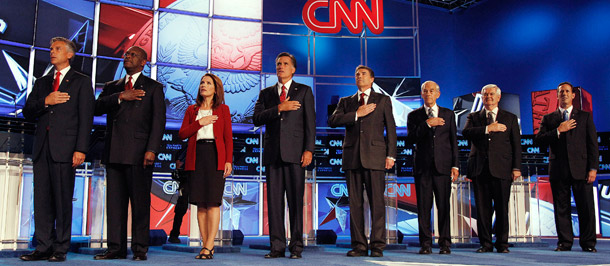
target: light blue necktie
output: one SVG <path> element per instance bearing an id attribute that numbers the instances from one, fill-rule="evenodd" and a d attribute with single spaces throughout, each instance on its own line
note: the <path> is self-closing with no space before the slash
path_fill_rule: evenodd
<path id="1" fill-rule="evenodd" d="M 569 111 L 565 110 L 563 112 L 563 117 L 564 121 L 570 120 L 569 119 L 568 112 Z"/>

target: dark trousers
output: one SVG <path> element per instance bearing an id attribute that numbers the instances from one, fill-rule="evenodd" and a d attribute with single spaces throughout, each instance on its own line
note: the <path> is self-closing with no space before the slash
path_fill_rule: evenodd
<path id="1" fill-rule="evenodd" d="M 183 219 L 183 217 L 186 213 L 188 209 L 189 203 L 189 194 L 188 189 L 180 187 L 180 191 L 181 195 L 178 198 L 174 210 L 174 216 L 172 229 L 170 233 L 170 237 L 178 237 L 180 234 L 180 229 Z M 180 185 L 187 184 L 183 180 Z"/>
<path id="2" fill-rule="evenodd" d="M 145 168 L 141 165 L 111 164 L 107 164 L 107 200 L 108 250 L 114 252 L 121 254 L 127 254 L 127 219 L 129 202 L 131 201 L 132 223 L 132 237 L 131 248 L 134 253 L 147 253 L 149 244 L 150 210 L 150 195 L 152 180 L 152 166 Z"/>
<path id="3" fill-rule="evenodd" d="M 349 195 L 350 217 L 350 225 L 351 245 L 352 249 L 364 251 L 369 249 L 365 233 L 364 222 L 364 197 L 363 192 L 366 191 L 370 206 L 371 222 L 370 249 L 377 251 L 383 251 L 386 245 L 385 242 L 386 235 L 385 224 L 385 172 L 381 170 L 373 170 L 361 168 L 354 170 L 346 170 L 346 181 Z"/>
<path id="4" fill-rule="evenodd" d="M 576 180 L 568 176 L 564 176 L 550 179 L 553 201 L 555 221 L 558 238 L 558 245 L 560 245 L 571 248 L 573 243 L 574 234 L 572 229 L 571 206 L 571 189 L 573 192 L 578 215 L 580 241 L 579 241 L 581 248 L 595 247 L 596 243 L 595 222 L 595 213 L 592 184 L 588 184 L 585 180 Z"/>
<path id="5" fill-rule="evenodd" d="M 508 216 L 510 191 L 512 180 L 502 179 L 494 177 L 490 174 L 488 166 L 485 166 L 482 173 L 473 180 L 476 208 L 478 217 L 477 221 L 478 235 L 481 246 L 488 248 L 492 248 L 492 217 L 494 210 L 496 215 L 496 220 L 493 228 L 496 238 L 495 248 L 499 250 L 508 249 L 508 244 L 509 222 Z"/>
<path id="6" fill-rule="evenodd" d="M 48 138 L 45 138 L 42 150 L 36 161 L 34 161 L 34 210 L 35 232 L 37 243 L 36 250 L 46 253 L 56 252 L 65 254 L 69 250 L 71 237 L 72 213 L 72 203 L 74 190 L 75 176 L 75 170 L 72 166 L 72 163 L 65 163 L 55 162 L 51 156 L 48 143 Z"/>
<path id="7" fill-rule="evenodd" d="M 285 211 L 284 196 L 285 194 L 288 203 L 289 211 L 291 240 L 289 246 L 291 252 L 301 253 L 303 249 L 303 215 L 304 179 L 305 169 L 298 164 L 286 163 L 279 161 L 266 167 L 267 171 L 267 176 L 266 180 L 267 186 L 267 198 L 269 229 L 270 244 L 272 252 L 284 252 L 286 248 L 286 238 L 284 224 Z"/>
<path id="8" fill-rule="evenodd" d="M 420 246 L 424 248 L 428 248 L 432 246 L 431 225 L 431 211 L 433 203 L 433 194 L 438 210 L 438 216 L 439 240 L 438 242 L 440 247 L 451 247 L 450 220 L 450 206 L 451 180 L 450 176 L 439 174 L 436 170 L 433 163 L 428 169 L 422 169 L 421 173 L 415 175 L 415 185 L 417 201 L 419 232 L 419 238 Z"/>

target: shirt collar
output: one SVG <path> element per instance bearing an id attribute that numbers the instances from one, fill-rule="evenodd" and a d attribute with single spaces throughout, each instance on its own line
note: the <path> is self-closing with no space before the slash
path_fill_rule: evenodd
<path id="1" fill-rule="evenodd" d="M 495 108 L 490 111 L 490 110 L 485 109 L 486 113 L 485 111 L 486 115 L 490 112 L 492 112 L 494 116 L 496 116 L 498 112 L 498 107 L 495 107 Z"/>
<path id="2" fill-rule="evenodd" d="M 284 84 L 283 84 L 278 81 L 277 86 L 279 94 L 281 94 L 282 86 L 285 86 L 286 88 L 287 93 L 288 91 L 289 90 L 292 83 L 292 79 L 291 79 L 288 81 Z"/>
<path id="3" fill-rule="evenodd" d="M 562 107 L 559 107 L 560 113 L 562 113 L 566 110 L 568 111 L 568 114 L 571 114 L 572 111 L 574 106 L 572 105 L 566 109 L 560 108 Z"/>
<path id="4" fill-rule="evenodd" d="M 429 109 L 430 109 L 434 110 L 435 114 L 439 115 L 438 114 L 438 110 L 439 108 L 437 104 L 435 103 L 432 107 L 428 107 L 424 105 L 426 113 L 429 113 Z"/>
<path id="5" fill-rule="evenodd" d="M 369 97 L 371 92 L 371 88 L 368 89 L 363 92 L 361 92 L 359 89 L 357 94 L 359 97 L 361 93 L 363 93 L 365 94 L 365 97 Z"/>
<path id="6" fill-rule="evenodd" d="M 128 73 L 125 78 L 126 78 L 125 82 L 127 82 L 129 80 L 129 76 L 133 77 L 132 78 L 132 85 L 134 85 L 139 76 L 140 76 L 141 72 L 138 72 L 132 75 L 128 75 Z"/>
<path id="7" fill-rule="evenodd" d="M 67 66 L 67 67 L 59 71 L 61 73 L 61 77 L 64 77 L 71 68 L 71 66 Z M 56 69 L 54 72 L 54 77 L 58 71 Z"/>

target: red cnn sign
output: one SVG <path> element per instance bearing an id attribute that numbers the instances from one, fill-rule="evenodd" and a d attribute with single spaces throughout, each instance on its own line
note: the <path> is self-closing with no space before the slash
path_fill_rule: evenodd
<path id="1" fill-rule="evenodd" d="M 384 28 L 383 11 L 383 0 L 371 0 L 371 6 L 370 10 L 364 0 L 351 0 L 351 9 L 341 0 L 308 0 L 302 10 L 302 18 L 307 27 L 312 30 L 319 33 L 327 33 L 331 34 L 340 32 L 342 20 L 350 32 L 357 35 L 363 31 L 363 21 L 372 33 L 377 34 L 381 34 Z M 329 22 L 322 22 L 316 19 L 315 12 L 318 8 L 327 8 L 329 12 Z"/>

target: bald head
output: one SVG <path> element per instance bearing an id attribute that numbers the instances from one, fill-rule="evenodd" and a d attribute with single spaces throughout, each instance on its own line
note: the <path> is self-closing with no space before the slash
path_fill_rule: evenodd
<path id="1" fill-rule="evenodd" d="M 440 97 L 440 88 L 439 86 L 436 82 L 429 80 L 423 83 L 421 87 L 421 96 L 424 101 L 424 103 L 427 107 L 431 107 L 435 105 L 436 104 L 436 100 Z"/>

